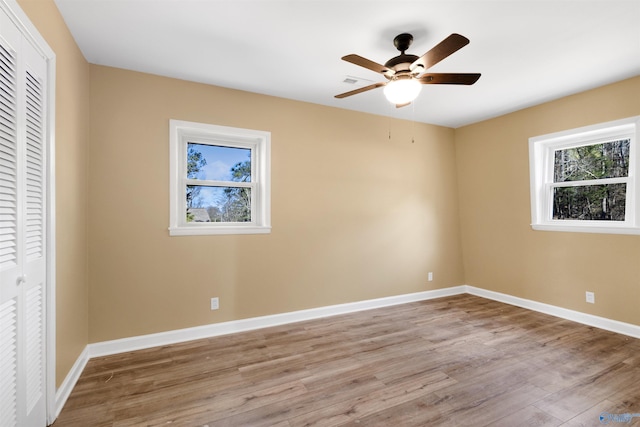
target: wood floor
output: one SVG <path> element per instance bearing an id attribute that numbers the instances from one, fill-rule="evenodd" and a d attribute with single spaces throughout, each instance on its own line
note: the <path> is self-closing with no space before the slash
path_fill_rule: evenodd
<path id="1" fill-rule="evenodd" d="M 599 416 L 604 412 L 609 425 L 640 425 L 640 340 L 469 295 L 463 295 L 385 308 L 128 353 L 90 360 L 54 426 L 269 426 L 282 427 L 307 426 L 602 426 Z M 620 423 L 622 414 L 636 414 L 629 423 Z"/>

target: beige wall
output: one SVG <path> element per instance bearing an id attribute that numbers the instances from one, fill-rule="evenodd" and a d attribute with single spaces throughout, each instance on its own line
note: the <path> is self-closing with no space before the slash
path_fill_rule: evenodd
<path id="1" fill-rule="evenodd" d="M 91 132 L 89 157 L 90 301 L 90 343 L 206 324 L 459 285 L 463 282 L 456 194 L 455 155 L 452 129 L 391 119 L 105 67 L 91 65 Z M 170 118 L 268 131 L 272 132 L 272 233 L 268 235 L 169 237 L 168 123 Z M 220 311 L 210 311 L 209 298 L 220 297 Z M 435 280 L 427 283 L 427 271 L 434 271 Z"/>
<path id="2" fill-rule="evenodd" d="M 640 325 L 640 236 L 532 231 L 530 213 L 528 137 L 634 116 L 640 114 L 640 77 L 631 79 L 455 130 L 462 242 L 466 284 L 629 323 Z M 585 303 L 586 290 L 595 292 L 596 304 Z"/>
<path id="3" fill-rule="evenodd" d="M 87 225 L 87 181 L 86 166 L 87 142 L 89 127 L 89 65 L 83 57 L 52 0 L 19 0 L 19 4 L 56 54 L 56 119 L 55 123 L 56 199 L 56 336 L 56 379 L 59 386 L 88 342 Z"/>

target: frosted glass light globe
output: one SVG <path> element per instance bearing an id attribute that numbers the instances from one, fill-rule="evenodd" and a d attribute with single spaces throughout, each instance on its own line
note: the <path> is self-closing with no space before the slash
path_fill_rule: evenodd
<path id="1" fill-rule="evenodd" d="M 412 78 L 410 79 L 400 79 L 389 82 L 384 88 L 384 93 L 389 102 L 397 105 L 400 104 L 405 104 L 411 102 L 416 99 L 421 90 L 422 84 L 417 80 Z"/>

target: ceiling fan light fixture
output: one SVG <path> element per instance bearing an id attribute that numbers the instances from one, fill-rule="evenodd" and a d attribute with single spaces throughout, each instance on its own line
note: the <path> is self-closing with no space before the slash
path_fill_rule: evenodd
<path id="1" fill-rule="evenodd" d="M 452 34 L 430 50 L 420 57 L 405 53 L 414 37 L 407 33 L 403 33 L 394 38 L 394 46 L 400 51 L 400 55 L 392 58 L 383 65 L 355 54 L 350 54 L 342 57 L 343 60 L 383 75 L 389 81 L 375 83 L 336 95 L 335 98 L 344 98 L 378 88 L 383 87 L 386 98 L 398 108 L 409 104 L 417 98 L 423 84 L 466 85 L 473 85 L 480 77 L 480 73 L 436 73 L 422 74 L 427 70 L 463 47 L 469 43 L 469 39 L 457 33 Z"/>
<path id="2" fill-rule="evenodd" d="M 411 102 L 416 99 L 422 89 L 422 85 L 418 80 L 411 78 L 407 79 L 395 79 L 386 84 L 384 88 L 384 94 L 388 101 L 395 105 L 406 104 Z"/>

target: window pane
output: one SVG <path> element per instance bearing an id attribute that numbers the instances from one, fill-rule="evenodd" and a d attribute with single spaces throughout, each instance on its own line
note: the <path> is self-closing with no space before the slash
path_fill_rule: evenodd
<path id="1" fill-rule="evenodd" d="M 251 150 L 247 148 L 239 148 L 211 145 L 187 143 L 187 178 L 193 179 L 244 182 L 251 182 Z"/>
<path id="2" fill-rule="evenodd" d="M 230 187 L 187 186 L 186 190 L 187 214 L 187 222 L 251 222 L 251 188 Z"/>
<path id="3" fill-rule="evenodd" d="M 555 151 L 554 168 L 554 182 L 562 182 L 620 177 L 628 177 L 630 140 L 626 139 L 616 141 Z"/>
<path id="4" fill-rule="evenodd" d="M 575 187 L 558 187 L 554 188 L 553 212 L 553 219 L 560 220 L 593 220 L 616 221 L 624 221 L 625 217 L 626 184 L 609 184 L 607 185 L 579 186 Z"/>

